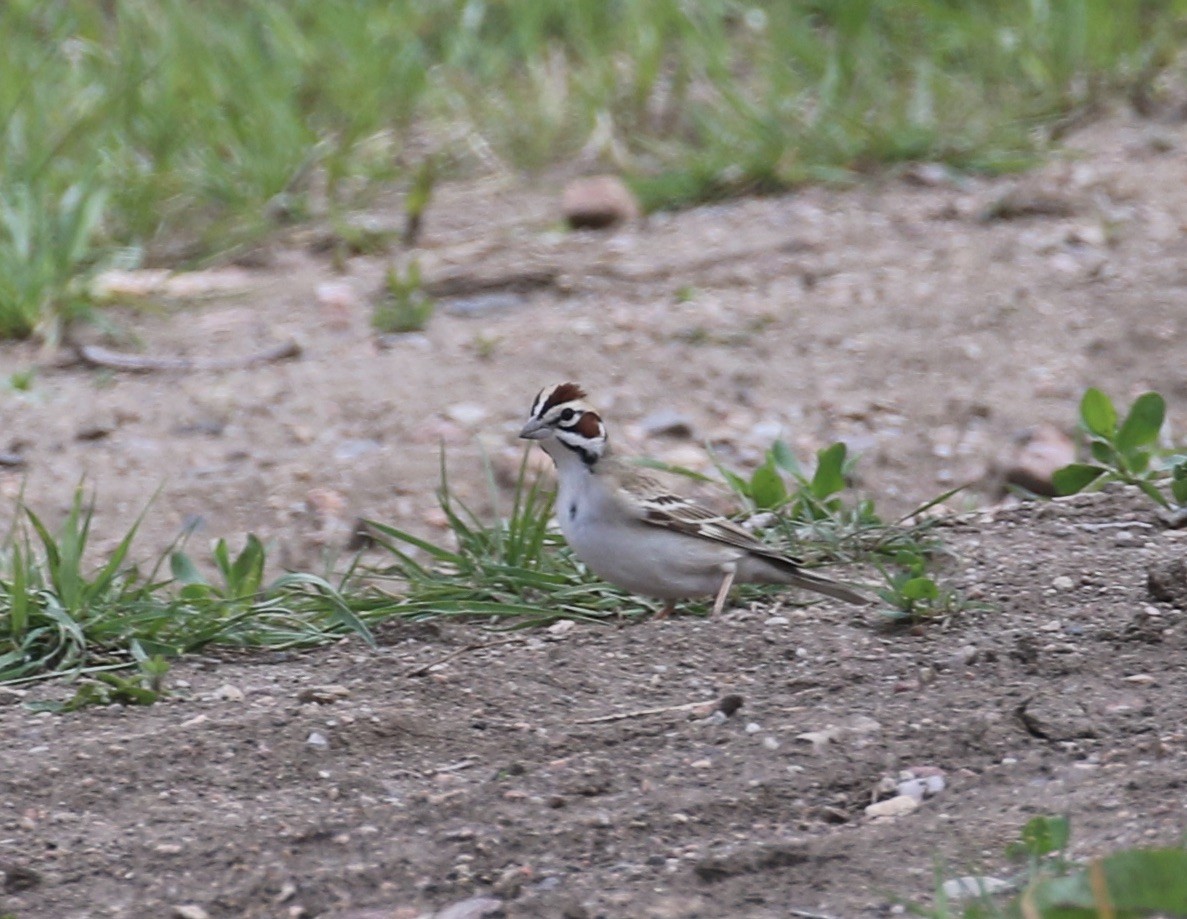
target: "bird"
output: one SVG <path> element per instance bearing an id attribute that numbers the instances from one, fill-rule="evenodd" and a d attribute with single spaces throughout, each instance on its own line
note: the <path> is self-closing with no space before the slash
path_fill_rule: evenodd
<path id="1" fill-rule="evenodd" d="M 734 583 L 756 583 L 794 586 L 862 606 L 871 600 L 832 580 L 804 569 L 798 560 L 771 547 L 728 518 L 662 488 L 659 482 L 636 464 L 623 460 L 611 451 L 606 427 L 599 413 L 585 403 L 586 393 L 577 383 L 564 382 L 540 390 L 518 437 L 537 442 L 555 463 L 557 478 L 555 513 L 562 533 L 575 556 L 599 577 L 631 593 L 666 601 L 657 618 L 671 616 L 678 600 L 714 596 L 713 616 L 720 615 Z"/>

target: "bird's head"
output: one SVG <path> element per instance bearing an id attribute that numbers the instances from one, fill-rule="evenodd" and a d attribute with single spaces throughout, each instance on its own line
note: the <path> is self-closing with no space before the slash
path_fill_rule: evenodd
<path id="1" fill-rule="evenodd" d="M 534 399 L 528 420 L 518 435 L 522 438 L 539 441 L 544 449 L 560 463 L 570 451 L 591 468 L 604 453 L 607 445 L 606 429 L 599 415 L 583 401 L 586 395 L 578 384 L 566 382 L 544 388 Z"/>

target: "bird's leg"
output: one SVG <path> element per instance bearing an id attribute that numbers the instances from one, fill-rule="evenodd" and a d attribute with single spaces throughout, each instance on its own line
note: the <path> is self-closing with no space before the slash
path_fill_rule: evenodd
<path id="1" fill-rule="evenodd" d="M 727 598 L 735 578 L 736 574 L 736 564 L 731 564 L 724 566 L 724 576 L 716 596 L 712 612 L 713 618 L 718 616 L 722 613 Z"/>
<path id="2" fill-rule="evenodd" d="M 667 600 L 663 608 L 654 616 L 654 619 L 659 620 L 667 619 L 674 613 L 676 604 L 675 600 Z"/>

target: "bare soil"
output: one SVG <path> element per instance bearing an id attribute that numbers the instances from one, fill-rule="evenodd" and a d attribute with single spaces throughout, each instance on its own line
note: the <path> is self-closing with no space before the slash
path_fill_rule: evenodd
<path id="1" fill-rule="evenodd" d="M 819 189 L 704 208 L 607 234 L 557 232 L 554 191 L 492 181 L 442 189 L 418 257 L 440 307 L 424 334 L 378 339 L 368 321 L 387 258 L 354 256 L 338 274 L 314 230 L 280 241 L 229 279 L 231 289 L 119 319 L 145 353 L 214 360 L 296 337 L 302 357 L 238 370 L 131 374 L 52 364 L 28 344 L 0 347 L 0 378 L 37 366 L 30 393 L 4 393 L 0 450 L 19 454 L 26 467 L 0 472 L 0 488 L 56 518 L 82 477 L 96 491 L 99 550 L 117 540 L 159 486 L 137 545 L 149 557 L 189 524 L 199 527 L 191 545 L 258 532 L 281 564 L 307 567 L 342 549 L 356 515 L 440 535 L 434 495 L 442 440 L 457 491 L 484 509 L 483 451 L 504 471 L 520 456 L 513 435 L 538 388 L 567 377 L 582 381 L 624 447 L 707 469 L 706 439 L 729 466 L 746 466 L 781 434 L 801 456 L 840 438 L 861 455 L 858 486 L 889 516 L 969 481 L 942 533 L 953 554 L 950 583 L 986 606 L 913 633 L 831 602 L 737 608 L 720 617 L 545 631 L 503 640 L 474 623 L 391 625 L 378 652 L 353 639 L 313 654 L 225 656 L 179 663 L 170 700 L 152 707 L 35 715 L 16 703 L 0 708 L 0 909 L 20 917 L 161 916 L 186 905 L 212 916 L 421 916 L 484 895 L 509 917 L 778 917 L 797 909 L 846 916 L 886 915 L 900 899 L 929 901 L 937 856 L 955 873 L 1009 873 L 1001 850 L 1034 813 L 1070 813 L 1077 856 L 1180 839 L 1187 797 L 1185 634 L 1179 580 L 1150 593 L 1146 571 L 1184 558 L 1183 532 L 1165 529 L 1147 500 L 1126 492 L 1001 507 L 1000 467 L 1021 430 L 1044 421 L 1070 430 L 1082 389 L 1095 384 L 1123 401 L 1148 388 L 1165 393 L 1178 431 L 1187 394 L 1187 129 L 1112 117 L 1071 138 L 1068 153 L 1026 177 L 979 181 L 920 169 L 848 190 Z M 903 768 L 942 769 L 947 787 L 910 815 L 872 820 L 863 810 Z M 663 408 L 686 416 L 692 438 L 649 434 L 649 416 Z M 367 219 L 398 225 L 399 201 L 381 202 Z M 727 695 L 743 702 L 729 718 L 711 711 Z M 450 915 L 482 915 L 476 902 Z"/>

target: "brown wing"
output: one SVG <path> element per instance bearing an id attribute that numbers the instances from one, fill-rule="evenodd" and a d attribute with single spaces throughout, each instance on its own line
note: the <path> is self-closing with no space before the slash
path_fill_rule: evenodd
<path id="1" fill-rule="evenodd" d="M 643 522 L 692 536 L 708 539 L 761 555 L 794 563 L 798 560 L 777 551 L 763 543 L 750 532 L 723 515 L 664 489 L 658 480 L 637 467 L 626 467 L 618 472 L 626 479 L 632 493 L 641 499 L 632 509 Z"/>

